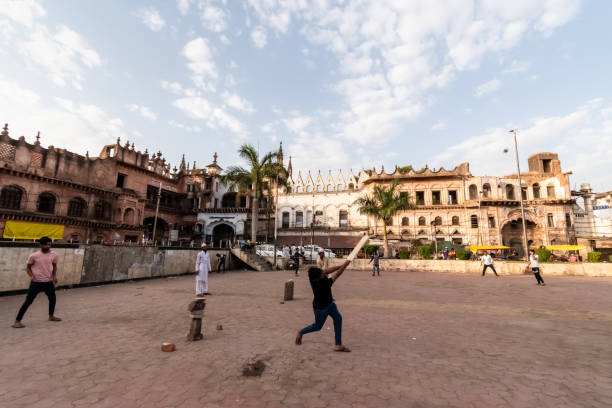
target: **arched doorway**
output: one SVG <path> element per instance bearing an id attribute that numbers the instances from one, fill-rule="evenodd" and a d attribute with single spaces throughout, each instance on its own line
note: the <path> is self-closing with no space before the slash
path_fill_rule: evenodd
<path id="1" fill-rule="evenodd" d="M 155 217 L 148 217 L 143 220 L 143 224 L 145 227 L 147 237 L 154 240 L 161 241 L 164 237 L 168 236 L 169 227 L 166 221 L 159 217 L 157 219 L 157 225 L 155 233 L 155 237 L 152 237 L 153 231 L 153 226 L 155 221 Z"/>
<path id="2" fill-rule="evenodd" d="M 521 218 L 507 222 L 502 229 L 502 237 L 503 245 L 510 246 L 512 251 L 516 251 L 520 256 L 524 255 L 523 233 L 522 226 L 522 221 Z M 528 246 L 541 239 L 541 232 L 537 225 L 533 221 L 527 220 L 526 223 Z"/>
<path id="3" fill-rule="evenodd" d="M 214 227 L 212 233 L 212 247 L 220 247 L 224 248 L 229 247 L 229 243 L 233 241 L 234 233 L 234 229 L 228 224 L 223 223 Z"/>

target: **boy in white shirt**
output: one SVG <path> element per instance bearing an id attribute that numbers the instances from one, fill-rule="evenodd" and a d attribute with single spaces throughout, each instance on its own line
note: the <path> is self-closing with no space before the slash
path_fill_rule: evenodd
<path id="1" fill-rule="evenodd" d="M 537 282 L 538 285 L 542 285 L 544 286 L 545 284 L 540 274 L 539 260 L 539 256 L 537 254 L 536 255 L 534 250 L 530 250 L 530 254 L 529 259 L 531 268 L 533 273 L 536 278 Z"/>

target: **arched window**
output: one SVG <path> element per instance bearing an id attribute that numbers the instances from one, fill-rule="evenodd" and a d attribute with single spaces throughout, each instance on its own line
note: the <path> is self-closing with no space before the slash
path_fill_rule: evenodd
<path id="1" fill-rule="evenodd" d="M 282 215 L 282 228 L 289 228 L 290 220 L 290 213 L 288 212 L 283 212 Z"/>
<path id="2" fill-rule="evenodd" d="M 490 184 L 486 183 L 483 186 L 483 197 L 485 198 L 489 198 L 491 195 L 491 189 Z"/>
<path id="3" fill-rule="evenodd" d="M 72 217 L 86 217 L 86 211 L 87 205 L 85 201 L 81 198 L 76 197 L 71 199 L 69 203 L 68 209 L 67 216 Z"/>
<path id="4" fill-rule="evenodd" d="M 513 185 L 509 184 L 507 184 L 506 187 L 506 196 L 508 200 L 515 200 L 514 187 Z"/>
<path id="5" fill-rule="evenodd" d="M 475 184 L 471 184 L 469 187 L 469 198 L 470 200 L 474 200 L 478 199 L 478 190 L 476 185 Z"/>
<path id="6" fill-rule="evenodd" d="M 299 185 L 296 189 L 297 194 L 298 193 L 302 193 L 303 192 L 303 188 L 300 186 Z"/>
<path id="7" fill-rule="evenodd" d="M 229 193 L 225 193 L 222 197 L 222 204 L 221 204 L 223 208 L 234 208 L 236 205 L 236 199 L 237 193 L 235 192 L 227 192 Z"/>
<path id="8" fill-rule="evenodd" d="M 323 225 L 324 221 L 323 216 L 323 211 L 317 210 L 314 215 L 314 221 L 315 225 Z"/>
<path id="9" fill-rule="evenodd" d="M 296 214 L 295 226 L 298 227 L 303 227 L 303 212 L 301 211 L 297 211 Z"/>
<path id="10" fill-rule="evenodd" d="M 306 192 L 312 192 L 313 190 L 312 186 L 308 185 L 306 188 Z"/>
<path id="11" fill-rule="evenodd" d="M 54 213 L 55 203 L 56 205 L 56 199 L 54 195 L 50 193 L 43 193 L 39 195 L 37 203 L 37 211 L 47 213 Z"/>
<path id="12" fill-rule="evenodd" d="M 460 220 L 458 216 L 453 216 L 451 221 L 452 223 L 452 225 L 459 225 Z"/>
<path id="13" fill-rule="evenodd" d="M 133 225 L 135 224 L 135 213 L 133 209 L 131 208 L 129 208 L 125 210 L 123 218 L 123 222 L 124 224 Z"/>
<path id="14" fill-rule="evenodd" d="M 402 226 L 409 226 L 409 218 L 407 217 L 403 217 L 401 223 Z"/>
<path id="15" fill-rule="evenodd" d="M 316 191 L 319 192 L 323 192 L 324 190 L 323 185 L 317 185 L 316 187 Z"/>
<path id="16" fill-rule="evenodd" d="M 419 217 L 418 221 L 418 225 L 421 226 L 422 226 L 426 225 L 426 221 L 425 217 Z"/>
<path id="17" fill-rule="evenodd" d="M 471 223 L 471 228 L 478 228 L 478 217 L 475 215 L 471 215 L 470 219 Z"/>
<path id="18" fill-rule="evenodd" d="M 342 184 L 338 184 L 337 187 L 337 191 L 343 191 L 344 187 Z"/>
<path id="19" fill-rule="evenodd" d="M 17 210 L 20 208 L 20 204 L 22 197 L 22 191 L 19 187 L 15 186 L 7 186 L 2 189 L 0 195 L 0 207 L 2 208 L 13 209 Z"/>
<path id="20" fill-rule="evenodd" d="M 339 226 L 342 227 L 347 227 L 348 225 L 348 211 L 344 210 L 340 210 L 339 213 Z"/>
<path id="21" fill-rule="evenodd" d="M 548 213 L 547 215 L 547 219 L 548 227 L 554 228 L 554 217 L 552 213 Z"/>
<path id="22" fill-rule="evenodd" d="M 108 202 L 101 200 L 102 201 L 98 201 L 95 205 L 94 212 L 94 218 L 102 220 L 107 220 L 108 222 L 111 218 L 111 206 Z"/>
<path id="23" fill-rule="evenodd" d="M 327 190 L 328 192 L 332 192 L 333 190 L 333 184 L 332 186 L 331 184 L 327 186 Z"/>
<path id="24" fill-rule="evenodd" d="M 434 225 L 438 226 L 442 225 L 442 218 L 440 216 L 436 216 L 438 217 L 435 217 L 434 221 Z"/>
<path id="25" fill-rule="evenodd" d="M 547 197 L 550 198 L 555 198 L 555 186 L 551 184 L 550 183 L 547 187 Z"/>
<path id="26" fill-rule="evenodd" d="M 532 187 L 533 194 L 533 198 L 536 199 L 540 198 L 540 187 L 538 183 L 534 183 Z"/>
<path id="27" fill-rule="evenodd" d="M 355 187 L 353 183 L 349 183 L 348 188 L 352 190 L 353 189 L 355 189 Z"/>

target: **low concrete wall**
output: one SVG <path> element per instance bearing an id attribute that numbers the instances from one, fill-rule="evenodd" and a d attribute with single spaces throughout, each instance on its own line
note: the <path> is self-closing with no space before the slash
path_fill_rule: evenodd
<path id="1" fill-rule="evenodd" d="M 26 265 L 28 257 L 38 249 L 34 247 L 0 247 L 0 292 L 4 292 L 27 289 L 30 283 L 30 279 L 26 271 Z M 58 256 L 58 272 L 58 285 L 67 286 L 80 281 L 83 262 L 84 249 L 79 248 L 53 248 Z"/>
<path id="2" fill-rule="evenodd" d="M 53 251 L 58 255 L 58 286 L 70 286 L 112 282 L 134 279 L 147 278 L 194 273 L 197 255 L 200 249 L 194 248 L 186 248 L 127 246 L 89 245 L 80 247 L 62 248 L 53 247 Z M 25 266 L 29 255 L 38 250 L 38 246 L 34 245 L 27 246 L 0 246 L 0 293 L 26 290 L 30 282 Z M 219 259 L 216 254 L 226 253 L 226 269 L 234 268 L 234 262 L 228 250 L 210 249 L 209 253 L 213 270 L 217 270 Z"/>
<path id="3" fill-rule="evenodd" d="M 419 271 L 475 274 L 482 273 L 482 265 L 477 261 L 443 260 L 410 260 L 388 259 L 380 259 L 380 267 L 382 271 Z M 575 276 L 612 277 L 612 263 L 545 263 L 541 265 L 543 275 L 568 275 Z M 522 262 L 495 262 L 494 265 L 498 273 L 504 275 L 521 275 L 525 273 L 526 263 Z M 350 268 L 354 270 L 372 270 L 372 264 L 366 259 L 357 259 L 351 262 Z M 329 264 L 333 266 L 342 264 L 344 259 L 332 259 Z"/>

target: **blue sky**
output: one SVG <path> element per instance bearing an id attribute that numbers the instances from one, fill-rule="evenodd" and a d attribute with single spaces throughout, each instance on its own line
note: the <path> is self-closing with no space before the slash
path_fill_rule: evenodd
<path id="1" fill-rule="evenodd" d="M 506 175 L 515 171 L 513 156 L 502 152 L 512 144 L 508 129 L 517 127 L 523 168 L 528 155 L 540 151 L 559 152 L 564 170 L 573 172 L 572 186 L 588 180 L 597 191 L 612 189 L 609 160 L 612 154 L 611 36 L 607 20 L 612 13 L 612 2 L 563 0 L 356 1 L 202 0 L 152 1 L 68 1 L 0 0 L 0 121 L 8 122 L 12 137 L 23 135 L 32 142 L 37 131 L 41 131 L 41 143 L 97 156 L 103 145 L 113 143 L 117 136 L 135 143 L 137 150 L 160 151 L 175 166 L 184 152 L 188 161 L 208 164 L 216 150 L 222 167 L 237 163 L 236 149 L 246 141 L 265 151 L 276 149 L 281 140 L 296 169 L 322 172 L 399 165 L 450 167 L 469 160 L 473 175 Z"/>

